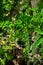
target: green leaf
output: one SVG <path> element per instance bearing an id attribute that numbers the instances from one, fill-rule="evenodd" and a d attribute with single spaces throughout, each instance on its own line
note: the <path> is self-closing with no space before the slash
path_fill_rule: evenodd
<path id="1" fill-rule="evenodd" d="M 41 9 L 41 13 L 43 16 L 43 9 Z"/>
<path id="2" fill-rule="evenodd" d="M 33 44 L 31 47 L 32 52 L 33 50 L 37 49 L 38 46 L 43 42 L 43 38 L 40 38 L 34 43 Z"/>
<path id="3" fill-rule="evenodd" d="M 40 29 L 35 29 L 35 33 L 36 32 L 39 34 L 43 35 L 43 31 L 39 30 Z"/>

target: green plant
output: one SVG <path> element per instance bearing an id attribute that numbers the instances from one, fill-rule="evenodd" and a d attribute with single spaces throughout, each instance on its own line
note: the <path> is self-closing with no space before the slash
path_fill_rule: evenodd
<path id="1" fill-rule="evenodd" d="M 20 0 L 13 0 L 15 1 L 11 0 L 2 0 L 4 1 L 1 0 L 0 3 L 1 4 L 0 9 L 1 9 L 0 12 L 0 63 L 1 65 L 5 65 L 5 62 L 8 60 L 12 60 L 13 58 L 12 54 L 9 54 L 8 51 L 11 51 L 16 44 L 17 44 L 23 48 L 23 53 L 22 53 L 24 57 L 24 59 L 28 60 L 27 64 L 28 62 L 30 64 L 31 61 L 32 63 L 33 61 L 34 65 L 38 63 L 36 62 L 41 59 L 43 59 L 43 9 L 42 7 L 39 12 L 39 9 L 40 8 L 37 8 L 33 9 L 35 8 L 30 8 L 30 6 L 28 0 L 27 1 L 23 0 L 22 1 Z M 40 56 L 36 57 L 38 56 L 35 56 L 35 54 Z M 19 43 L 17 42 L 20 41 Z"/>
<path id="2" fill-rule="evenodd" d="M 20 38 L 23 41 L 26 43 L 24 45 L 25 45 L 25 48 L 23 49 L 23 54 L 24 54 L 24 56 L 26 58 L 28 57 L 29 58 L 27 55 L 31 53 L 33 55 L 36 53 L 37 54 L 37 51 L 36 52 L 33 51 L 37 50 L 37 48 L 39 48 L 39 46 L 43 44 L 43 17 L 41 13 L 42 13 L 42 11 L 41 12 L 37 12 L 38 10 L 35 11 L 32 9 L 33 13 L 35 12 L 35 14 L 32 15 L 32 17 L 31 16 L 29 16 L 29 14 L 27 14 L 27 12 L 26 13 L 23 13 L 18 17 L 18 19 L 16 19 L 17 21 L 15 22 L 15 35 L 16 35 L 16 37 Z M 31 35 L 31 41 L 30 41 L 30 36 L 29 35 Z M 34 43 L 32 43 L 32 46 L 31 43 L 33 41 Z M 33 35 L 33 33 L 36 33 Z M 43 46 L 40 49 L 41 49 Z M 43 50 L 42 53 L 43 53 Z M 30 32 L 32 32 L 30 33 Z M 34 38 L 36 38 L 34 39 Z M 37 12 L 37 13 L 36 13 Z M 33 36 L 32 35 L 33 35 Z M 32 40 L 33 39 L 33 40 Z M 31 46 L 30 45 L 31 45 Z M 31 56 L 31 55 L 30 56 Z"/>

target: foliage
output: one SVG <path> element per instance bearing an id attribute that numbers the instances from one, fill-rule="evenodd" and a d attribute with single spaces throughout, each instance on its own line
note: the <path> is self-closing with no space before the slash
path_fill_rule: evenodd
<path id="1" fill-rule="evenodd" d="M 1 7 L 0 14 L 0 63 L 1 65 L 5 65 L 6 61 L 8 60 L 8 61 L 13 59 L 13 55 L 8 53 L 10 51 L 12 51 L 13 47 L 17 44 L 21 47 L 23 48 L 22 53 L 22 54 L 24 57 L 23 58 L 27 60 L 27 65 L 31 63 L 32 61 L 34 64 L 35 65 L 37 64 L 38 65 L 37 61 L 38 63 L 38 61 L 41 62 L 39 60 L 43 59 L 43 9 L 42 7 L 39 11 L 39 7 L 35 8 L 31 8 L 29 5 L 28 0 L 27 1 L 23 0 L 2 0 L 4 1 L 1 0 L 0 2 L 1 4 L 0 9 Z M 19 44 L 18 42 L 19 40 Z M 38 54 L 38 58 L 37 56 Z"/>

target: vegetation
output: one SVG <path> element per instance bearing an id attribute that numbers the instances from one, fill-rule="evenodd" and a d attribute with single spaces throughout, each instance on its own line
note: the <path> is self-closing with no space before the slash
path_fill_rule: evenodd
<path id="1" fill-rule="evenodd" d="M 40 0 L 1 0 L 0 3 L 0 65 L 24 65 L 22 64 L 27 65 L 32 65 L 30 64 L 35 65 L 43 65 L 43 0 L 38 1 Z M 35 3 L 37 4 L 34 4 Z"/>

